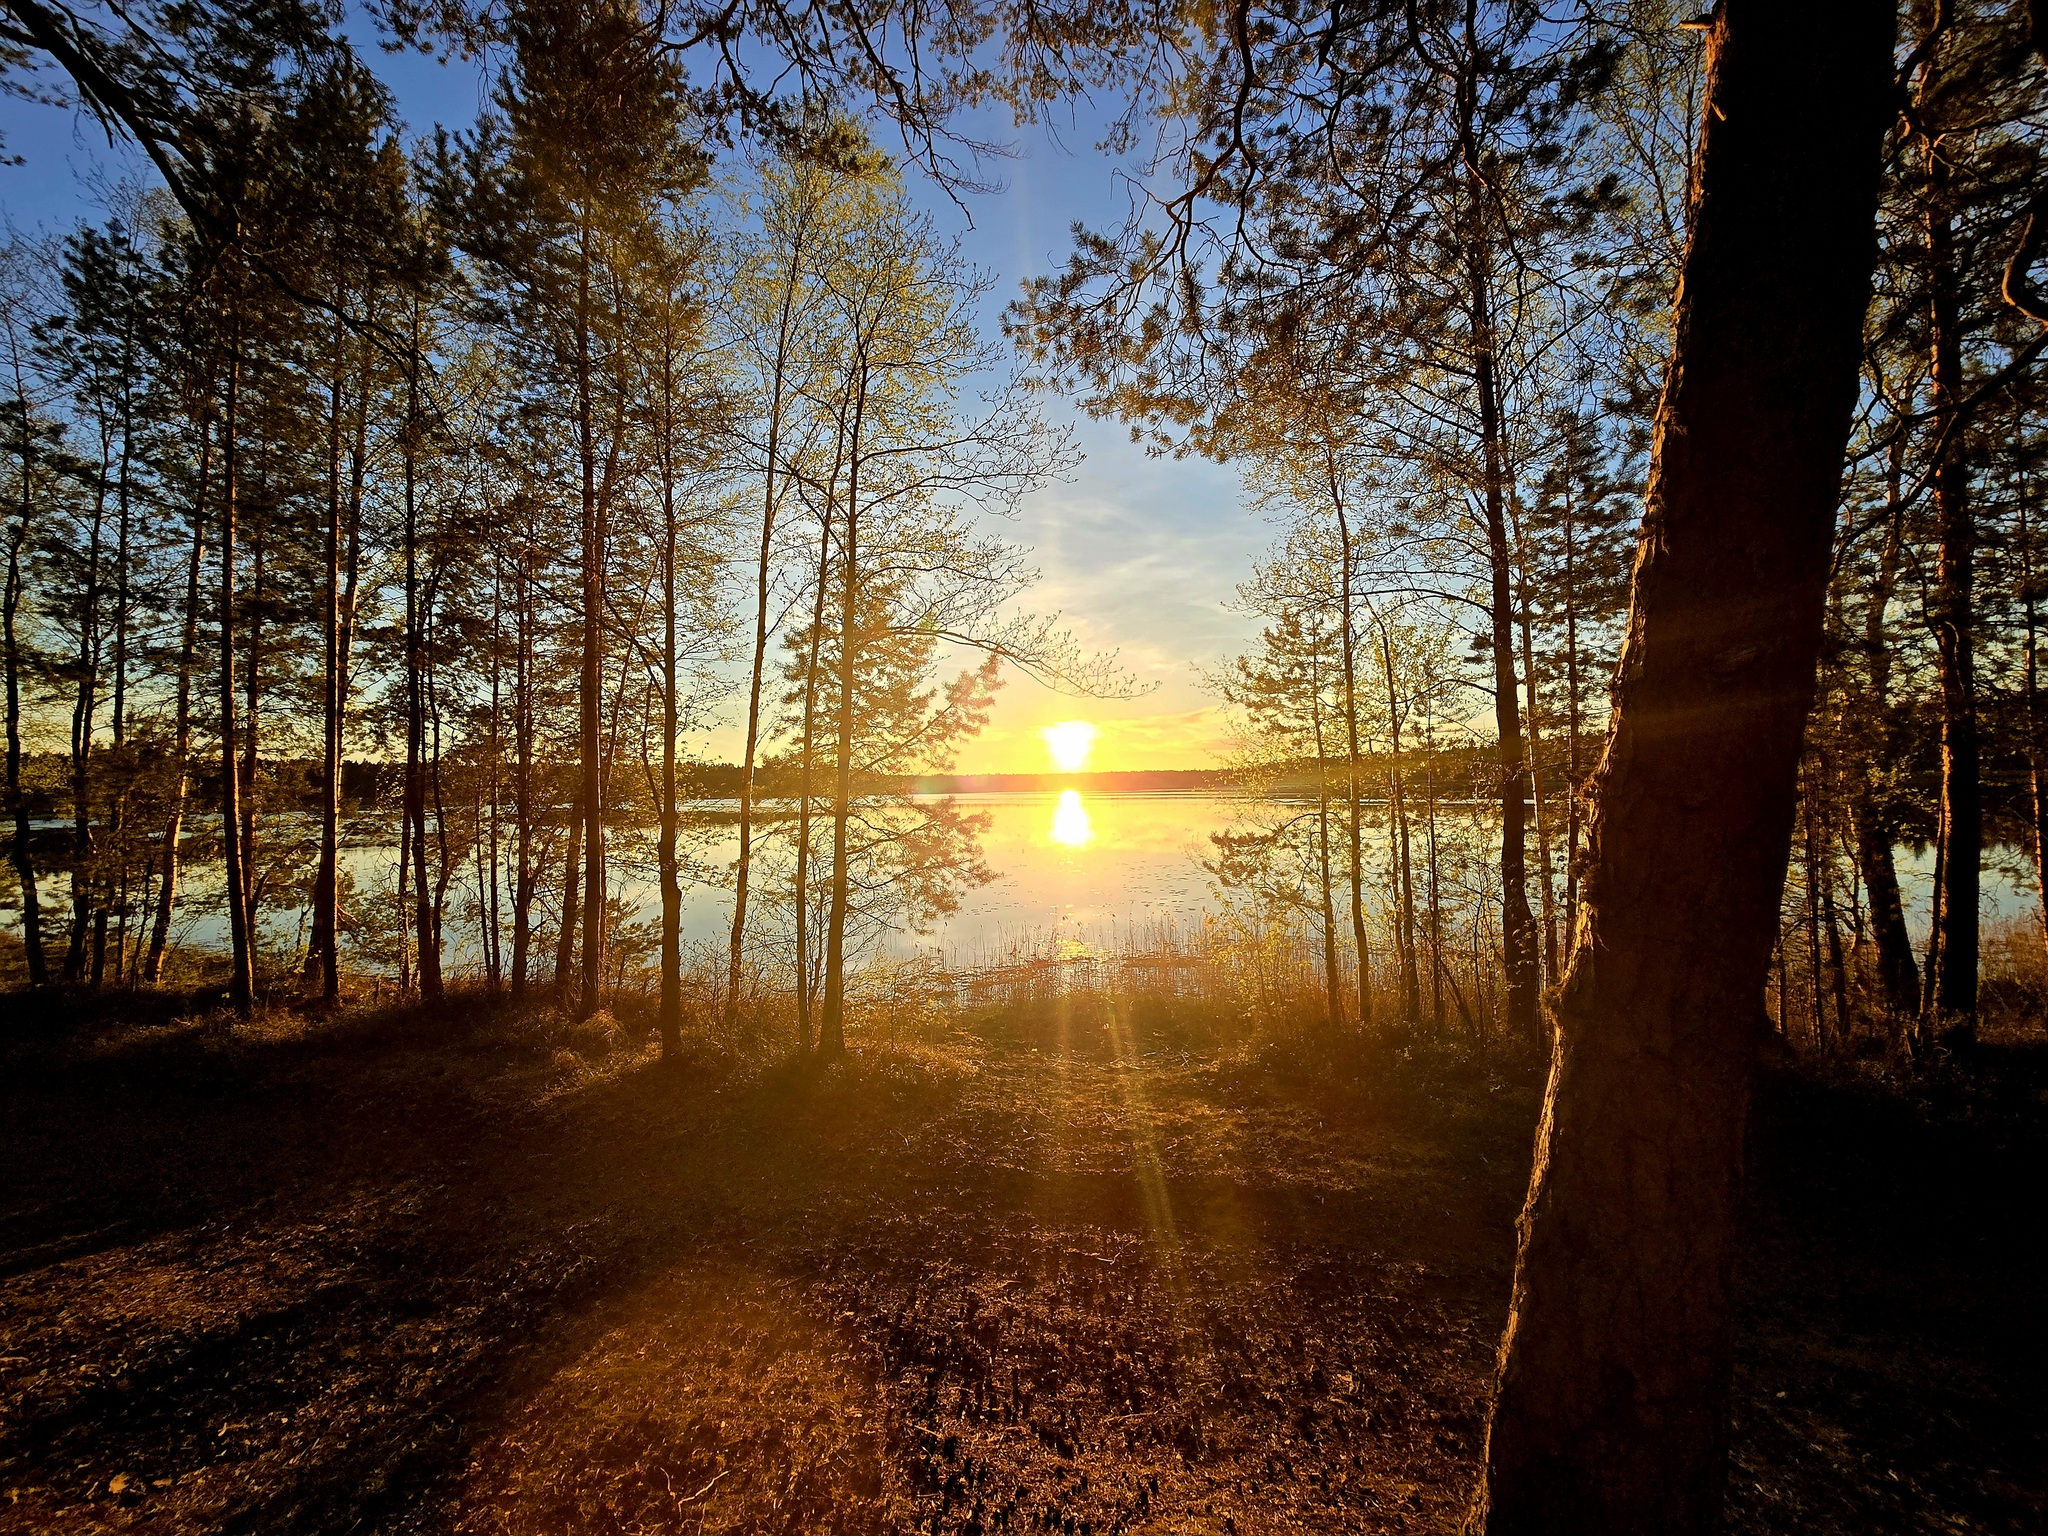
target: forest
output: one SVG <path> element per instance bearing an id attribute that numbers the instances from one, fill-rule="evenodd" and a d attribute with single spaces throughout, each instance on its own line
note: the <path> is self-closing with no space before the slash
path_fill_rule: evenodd
<path id="1" fill-rule="evenodd" d="M 2048 537 L 2032 504 L 2048 473 L 2048 8 L 2018 0 L 1368 1 L 1342 5 L 843 0 L 254 0 L 0 0 L 0 83 L 131 168 L 94 182 L 95 217 L 0 244 L 0 658 L 6 685 L 0 1032 L 0 1530 L 989 1531 L 2030 1531 L 2048 1514 L 2040 1185 L 2048 1154 Z M 1234 474 L 1268 544 L 1224 601 L 1248 642 L 1191 663 L 1230 736 L 1220 760 L 1096 780 L 1213 788 L 1230 808 L 1198 852 L 1210 910 L 1092 944 L 1037 930 L 970 957 L 934 937 L 1004 871 L 969 752 L 1008 689 L 1043 690 L 1077 714 L 1142 698 L 1152 682 L 1048 600 L 1031 540 L 1034 497 L 1090 477 L 1073 422 L 1110 423 L 1161 465 L 1206 460 Z M 1003 198 L 1001 125 L 1059 124 L 1084 103 L 1120 167 L 1122 220 L 1046 232 L 1057 264 L 1021 281 L 975 264 L 948 214 Z M 412 122 L 393 59 L 476 81 L 473 120 Z"/>

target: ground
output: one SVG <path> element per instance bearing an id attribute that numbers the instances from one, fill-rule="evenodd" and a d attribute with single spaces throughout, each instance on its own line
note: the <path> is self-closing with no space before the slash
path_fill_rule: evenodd
<path id="1" fill-rule="evenodd" d="M 1161 1019 L 1080 1000 L 866 1047 L 822 1073 L 694 1039 L 669 1068 L 624 1034 L 471 1004 L 225 1026 L 171 1008 L 17 1010 L 0 1055 L 0 1532 L 1453 1531 L 1472 1483 L 1539 1086 L 1534 1065 L 1281 1044 L 1220 1049 Z M 1868 1071 L 1776 1069 L 1761 1090 L 1740 1344 L 1732 1524 L 1742 1532 L 2034 1532 L 2048 1524 L 2047 1274 L 2041 1232 L 2048 1178 L 2048 1059 L 2016 1046 L 1902 1087 Z"/>

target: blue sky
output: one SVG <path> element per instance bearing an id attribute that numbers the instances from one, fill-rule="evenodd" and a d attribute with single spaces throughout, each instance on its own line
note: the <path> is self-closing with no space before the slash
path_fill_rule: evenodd
<path id="1" fill-rule="evenodd" d="M 1043 577 L 1028 606 L 1057 610 L 1090 648 L 1118 651 L 1128 671 L 1153 690 L 1142 698 L 1115 703 L 1060 698 L 1018 676 L 1002 691 L 988 731 L 963 754 L 960 767 L 969 772 L 1032 771 L 1050 767 L 1038 731 L 1056 721 L 1084 717 L 1100 727 L 1091 768 L 1122 769 L 1207 766 L 1220 746 L 1220 720 L 1194 674 L 1243 644 L 1251 625 L 1225 606 L 1269 532 L 1242 504 L 1236 472 L 1210 463 L 1150 458 L 1117 422 L 1092 422 L 1061 400 L 1045 399 L 1047 415 L 1071 423 L 1085 458 L 1069 479 L 1032 494 L 1007 532 L 1033 549 Z M 1120 221 L 1130 196 L 1118 161 L 1096 149 L 1092 116 L 1085 107 L 1052 128 L 1011 129 L 1006 119 L 970 123 L 977 136 L 1010 142 L 1015 154 L 988 167 L 1000 191 L 966 195 L 964 209 L 912 173 L 912 192 L 944 229 L 959 235 L 969 260 L 998 279 L 984 306 L 990 330 L 1023 281 L 1062 263 L 1075 220 L 1099 227 Z M 100 213 L 99 185 L 141 174 L 138 156 L 110 148 L 95 123 L 72 112 L 0 98 L 0 136 L 21 165 L 0 168 L 0 211 L 20 230 L 60 229 Z M 485 98 L 488 84 L 477 65 L 378 52 L 373 57 L 413 133 L 468 124 Z M 692 743 L 709 757 L 734 756 L 737 732 L 727 727 Z"/>

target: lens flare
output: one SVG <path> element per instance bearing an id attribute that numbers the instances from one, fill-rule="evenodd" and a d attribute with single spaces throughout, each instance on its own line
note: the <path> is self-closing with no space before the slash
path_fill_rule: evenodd
<path id="1" fill-rule="evenodd" d="M 1052 759 L 1059 771 L 1069 773 L 1078 772 L 1086 765 L 1098 734 L 1097 728 L 1087 721 L 1064 721 L 1045 728 L 1041 733 Z"/>
<path id="2" fill-rule="evenodd" d="M 1050 834 L 1052 841 L 1065 847 L 1076 848 L 1084 846 L 1091 842 L 1094 836 L 1089 815 L 1078 791 L 1069 789 L 1061 792 L 1055 808 Z"/>

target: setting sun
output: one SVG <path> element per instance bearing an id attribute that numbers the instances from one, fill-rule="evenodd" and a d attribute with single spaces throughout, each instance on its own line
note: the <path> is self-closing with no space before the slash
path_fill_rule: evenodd
<path id="1" fill-rule="evenodd" d="M 1054 764 L 1062 772 L 1078 772 L 1085 767 L 1098 734 L 1097 728 L 1088 721 L 1064 721 L 1044 728 L 1041 733 Z"/>

